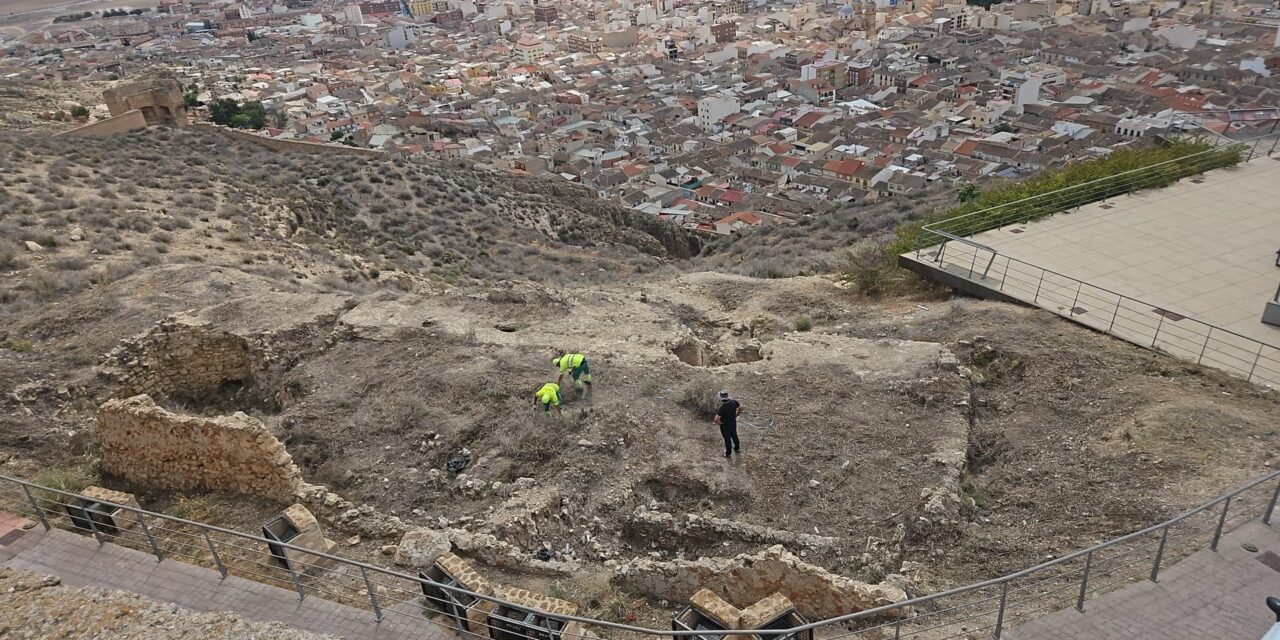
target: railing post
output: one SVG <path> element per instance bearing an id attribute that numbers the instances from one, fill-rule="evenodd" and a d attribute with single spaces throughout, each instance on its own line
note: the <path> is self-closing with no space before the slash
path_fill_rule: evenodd
<path id="1" fill-rule="evenodd" d="M 1167 523 L 1162 529 L 1162 533 L 1150 577 L 1150 582 L 1158 582 L 1158 576 L 1161 563 L 1166 545 L 1170 527 Z"/>
<path id="2" fill-rule="evenodd" d="M 92 513 L 87 506 L 82 508 L 82 512 L 99 546 L 101 547 L 106 543 L 92 516 Z"/>
<path id="3" fill-rule="evenodd" d="M 145 521 L 144 513 L 138 512 L 138 521 L 158 562 L 163 561 L 163 555 Z"/>
<path id="4" fill-rule="evenodd" d="M 993 636 L 994 640 L 1000 640 L 1002 636 L 1003 621 L 1004 621 L 1006 606 L 1009 584 L 1008 580 L 1002 583 L 1002 587 L 997 618 L 993 632 Z"/>
<path id="5" fill-rule="evenodd" d="M 1209 330 L 1206 335 L 1205 341 L 1197 359 L 1197 364 L 1201 363 L 1203 356 L 1207 348 L 1208 343 L 1209 343 L 1214 326 L 1209 324 Z"/>
<path id="6" fill-rule="evenodd" d="M 901 618 L 898 618 L 895 623 L 894 628 L 894 640 L 900 640 L 901 636 L 901 626 L 902 622 Z"/>
<path id="7" fill-rule="evenodd" d="M 1078 281 L 1077 291 L 1070 310 L 1069 317 L 1073 317 L 1076 313 L 1075 309 L 1077 308 L 1078 298 L 1080 294 L 1083 283 L 1083 281 Z"/>
<path id="8" fill-rule="evenodd" d="M 1158 337 L 1165 315 L 1163 313 L 1159 314 L 1159 320 L 1157 328 L 1153 337 L 1152 345 L 1153 349 L 1158 341 Z"/>
<path id="9" fill-rule="evenodd" d="M 1224 502 L 1224 506 L 1218 522 L 1210 549 L 1216 552 L 1221 538 L 1226 518 L 1232 498 L 1228 497 Z"/>
<path id="10" fill-rule="evenodd" d="M 220 579 L 224 580 L 228 576 L 228 572 L 225 566 L 221 560 L 220 556 L 213 541 L 208 534 L 208 530 L 202 530 L 202 533 L 207 543 L 210 550 L 217 569 L 220 574 Z"/>
<path id="11" fill-rule="evenodd" d="M 1037 288 L 1035 294 L 1033 298 L 1033 304 L 1038 303 L 1038 295 L 1040 291 L 1042 284 L 1044 276 L 1045 270 L 1042 268 L 1040 276 L 1037 284 Z"/>
<path id="12" fill-rule="evenodd" d="M 1261 343 L 1259 345 L 1258 352 L 1255 357 L 1255 359 L 1247 377 L 1247 381 L 1251 381 L 1261 356 L 1263 349 L 1265 345 Z"/>
<path id="13" fill-rule="evenodd" d="M 1113 312 L 1113 316 L 1107 330 L 1108 334 L 1113 328 L 1118 315 L 1118 311 L 1123 301 L 1123 297 L 1118 297 L 1115 308 Z"/>
<path id="14" fill-rule="evenodd" d="M 1278 499 L 1280 499 L 1280 482 L 1278 482 L 1276 489 L 1273 493 L 1271 499 L 1265 512 L 1262 521 L 1264 525 L 1270 526 L 1271 521 Z"/>
<path id="15" fill-rule="evenodd" d="M 32 506 L 36 515 L 40 521 L 45 530 L 49 531 L 51 527 L 46 517 L 44 510 L 31 493 L 26 484 L 21 484 L 22 489 L 28 500 Z"/>
<path id="16" fill-rule="evenodd" d="M 292 563 L 288 556 L 287 550 L 282 547 L 284 558 L 284 564 L 299 595 L 300 601 L 305 599 L 305 592 L 297 571 L 292 567 Z"/>
<path id="17" fill-rule="evenodd" d="M 975 246 L 973 249 L 973 258 L 971 262 L 971 266 L 969 270 L 969 279 L 972 279 L 974 270 L 976 267 L 976 261 L 978 250 Z"/>
<path id="18" fill-rule="evenodd" d="M 360 568 L 363 580 L 367 590 L 375 617 L 375 621 L 379 623 L 383 620 L 383 616 L 376 593 L 372 585 L 365 568 L 362 565 Z"/>
<path id="19" fill-rule="evenodd" d="M 1086 555 L 1086 562 L 1078 595 L 1076 606 L 1077 611 L 1084 612 L 1084 605 L 1091 568 L 1093 551 L 1091 549 Z"/>

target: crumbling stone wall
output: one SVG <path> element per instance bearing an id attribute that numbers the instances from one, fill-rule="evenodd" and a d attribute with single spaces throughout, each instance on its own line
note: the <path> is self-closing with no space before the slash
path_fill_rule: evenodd
<path id="1" fill-rule="evenodd" d="M 109 136 L 144 129 L 148 126 L 145 116 L 141 111 L 135 110 L 97 121 L 66 131 L 51 136 L 55 138 L 66 136 Z"/>
<path id="2" fill-rule="evenodd" d="M 690 540 L 729 539 L 766 544 L 781 544 L 786 546 L 819 549 L 834 548 L 841 542 L 838 538 L 813 534 L 799 533 L 714 517 L 688 513 L 680 515 L 651 510 L 641 507 L 633 512 L 626 522 L 628 534 L 641 539 L 665 539 L 673 537 Z"/>
<path id="3" fill-rule="evenodd" d="M 192 395 L 215 392 L 226 381 L 250 382 L 256 372 L 266 369 L 268 357 L 263 347 L 252 344 L 242 336 L 222 331 L 189 317 L 175 316 L 160 321 L 148 332 L 122 341 L 106 358 L 106 365 L 114 365 L 119 371 L 116 377 L 124 396 L 146 394 L 154 396 L 171 395 L 178 391 Z"/>
<path id="4" fill-rule="evenodd" d="M 301 473 L 283 446 L 260 421 L 243 413 L 209 418 L 174 414 L 160 407 L 146 394 L 128 398 L 109 400 L 99 407 L 97 418 L 103 470 L 138 486 L 171 490 L 217 490 L 256 495 L 286 501 L 304 488 Z"/>
<path id="5" fill-rule="evenodd" d="M 152 126 L 162 125 L 173 126 L 183 126 L 186 122 L 185 103 L 181 85 L 178 81 L 170 79 L 154 79 L 120 85 L 104 91 L 103 97 L 112 116 L 118 116 L 131 111 L 139 111 L 144 115 L 147 125 Z"/>
<path id="6" fill-rule="evenodd" d="M 668 562 L 649 559 L 637 559 L 620 566 L 613 579 L 613 583 L 626 591 L 676 602 L 688 601 L 698 590 L 709 589 L 739 608 L 763 599 L 776 592 L 791 600 L 801 614 L 812 619 L 822 619 L 896 603 L 908 598 L 903 590 L 888 584 L 868 584 L 831 573 L 820 567 L 806 563 L 778 544 L 759 554 L 739 556 L 731 559 L 680 560 Z"/>
<path id="7" fill-rule="evenodd" d="M 272 138 L 245 131 L 210 124 L 201 123 L 192 125 L 192 128 L 217 133 L 231 139 L 253 143 L 275 151 L 324 155 L 347 156 L 378 157 L 385 158 L 389 154 L 379 149 L 369 149 L 338 144 L 317 143 L 298 140 L 285 140 Z"/>

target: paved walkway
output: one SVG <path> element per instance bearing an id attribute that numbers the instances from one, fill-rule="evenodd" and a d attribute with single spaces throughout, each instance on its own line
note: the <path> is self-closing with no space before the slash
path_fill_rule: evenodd
<path id="1" fill-rule="evenodd" d="M 1273 621 L 1263 602 L 1266 596 L 1280 595 L 1280 530 L 1251 521 L 1224 537 L 1218 553 L 1205 549 L 1163 571 L 1160 583 L 1140 582 L 1087 602 L 1085 614 L 1069 608 L 1006 631 L 1007 640 L 1252 640 L 1262 637 Z M 157 562 L 152 555 L 108 543 L 100 548 L 93 538 L 58 529 L 47 532 L 39 527 L 24 531 L 22 520 L 0 511 L 0 565 L 59 577 L 68 586 L 99 586 L 127 591 L 194 610 L 234 612 L 249 619 L 278 621 L 295 628 L 353 639 L 407 639 L 456 640 L 456 635 L 431 623 L 392 613 L 378 625 L 369 612 L 314 597 L 299 601 L 295 592 L 232 576 L 221 581 L 215 571 L 173 560 Z M 1257 546 L 1257 553 L 1244 550 L 1245 542 Z"/>
<path id="2" fill-rule="evenodd" d="M 425 621 L 391 613 L 379 624 L 369 611 L 345 606 L 315 597 L 308 597 L 300 602 L 297 593 L 233 576 L 220 581 L 218 572 L 175 560 L 157 562 L 154 556 L 108 543 L 100 548 L 93 538 L 58 529 L 46 532 L 40 526 L 23 531 L 21 520 L 0 511 L 0 565 L 59 577 L 67 586 L 97 586 L 123 590 L 197 611 L 231 611 L 249 619 L 280 622 L 298 629 L 352 639 L 400 640 L 405 639 L 456 640 L 456 634 Z"/>
<path id="3" fill-rule="evenodd" d="M 1218 553 L 1205 549 L 1162 571 L 1159 583 L 1140 582 L 1087 602 L 1084 614 L 1069 608 L 1022 625 L 1004 634 L 1008 640 L 1100 640 L 1123 639 L 1178 640 L 1255 640 L 1262 637 L 1275 620 L 1263 602 L 1267 596 L 1280 595 L 1280 531 L 1255 521 L 1244 525 L 1224 537 Z M 1241 546 L 1246 543 L 1256 545 L 1258 552 L 1248 552 Z M 1260 561 L 1272 558 L 1275 569 Z"/>

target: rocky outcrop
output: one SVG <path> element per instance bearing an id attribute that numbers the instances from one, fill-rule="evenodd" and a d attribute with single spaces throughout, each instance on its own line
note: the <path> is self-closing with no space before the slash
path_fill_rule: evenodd
<path id="1" fill-rule="evenodd" d="M 908 599 L 901 588 L 886 584 L 868 584 L 831 573 L 820 567 L 808 564 L 778 545 L 754 555 L 744 555 L 729 559 L 680 560 L 667 562 L 648 559 L 637 559 L 620 566 L 613 579 L 614 584 L 627 591 L 676 602 L 687 601 L 700 590 L 707 589 L 736 604 L 756 602 L 777 592 L 794 602 L 799 612 L 812 619 L 822 619 L 896 603 Z"/>
<path id="2" fill-rule="evenodd" d="M 440 556 L 450 552 L 451 548 L 450 538 L 446 533 L 429 529 L 419 528 L 408 531 L 401 539 L 397 547 L 394 558 L 395 564 L 414 569 L 422 569 L 432 566 Z"/>

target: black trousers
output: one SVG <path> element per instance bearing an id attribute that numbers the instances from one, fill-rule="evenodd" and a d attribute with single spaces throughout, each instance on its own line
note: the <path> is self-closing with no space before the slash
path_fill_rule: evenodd
<path id="1" fill-rule="evenodd" d="M 740 445 L 738 437 L 736 424 L 730 425 L 721 424 L 720 431 L 725 443 L 726 458 L 733 452 L 740 449 Z"/>

